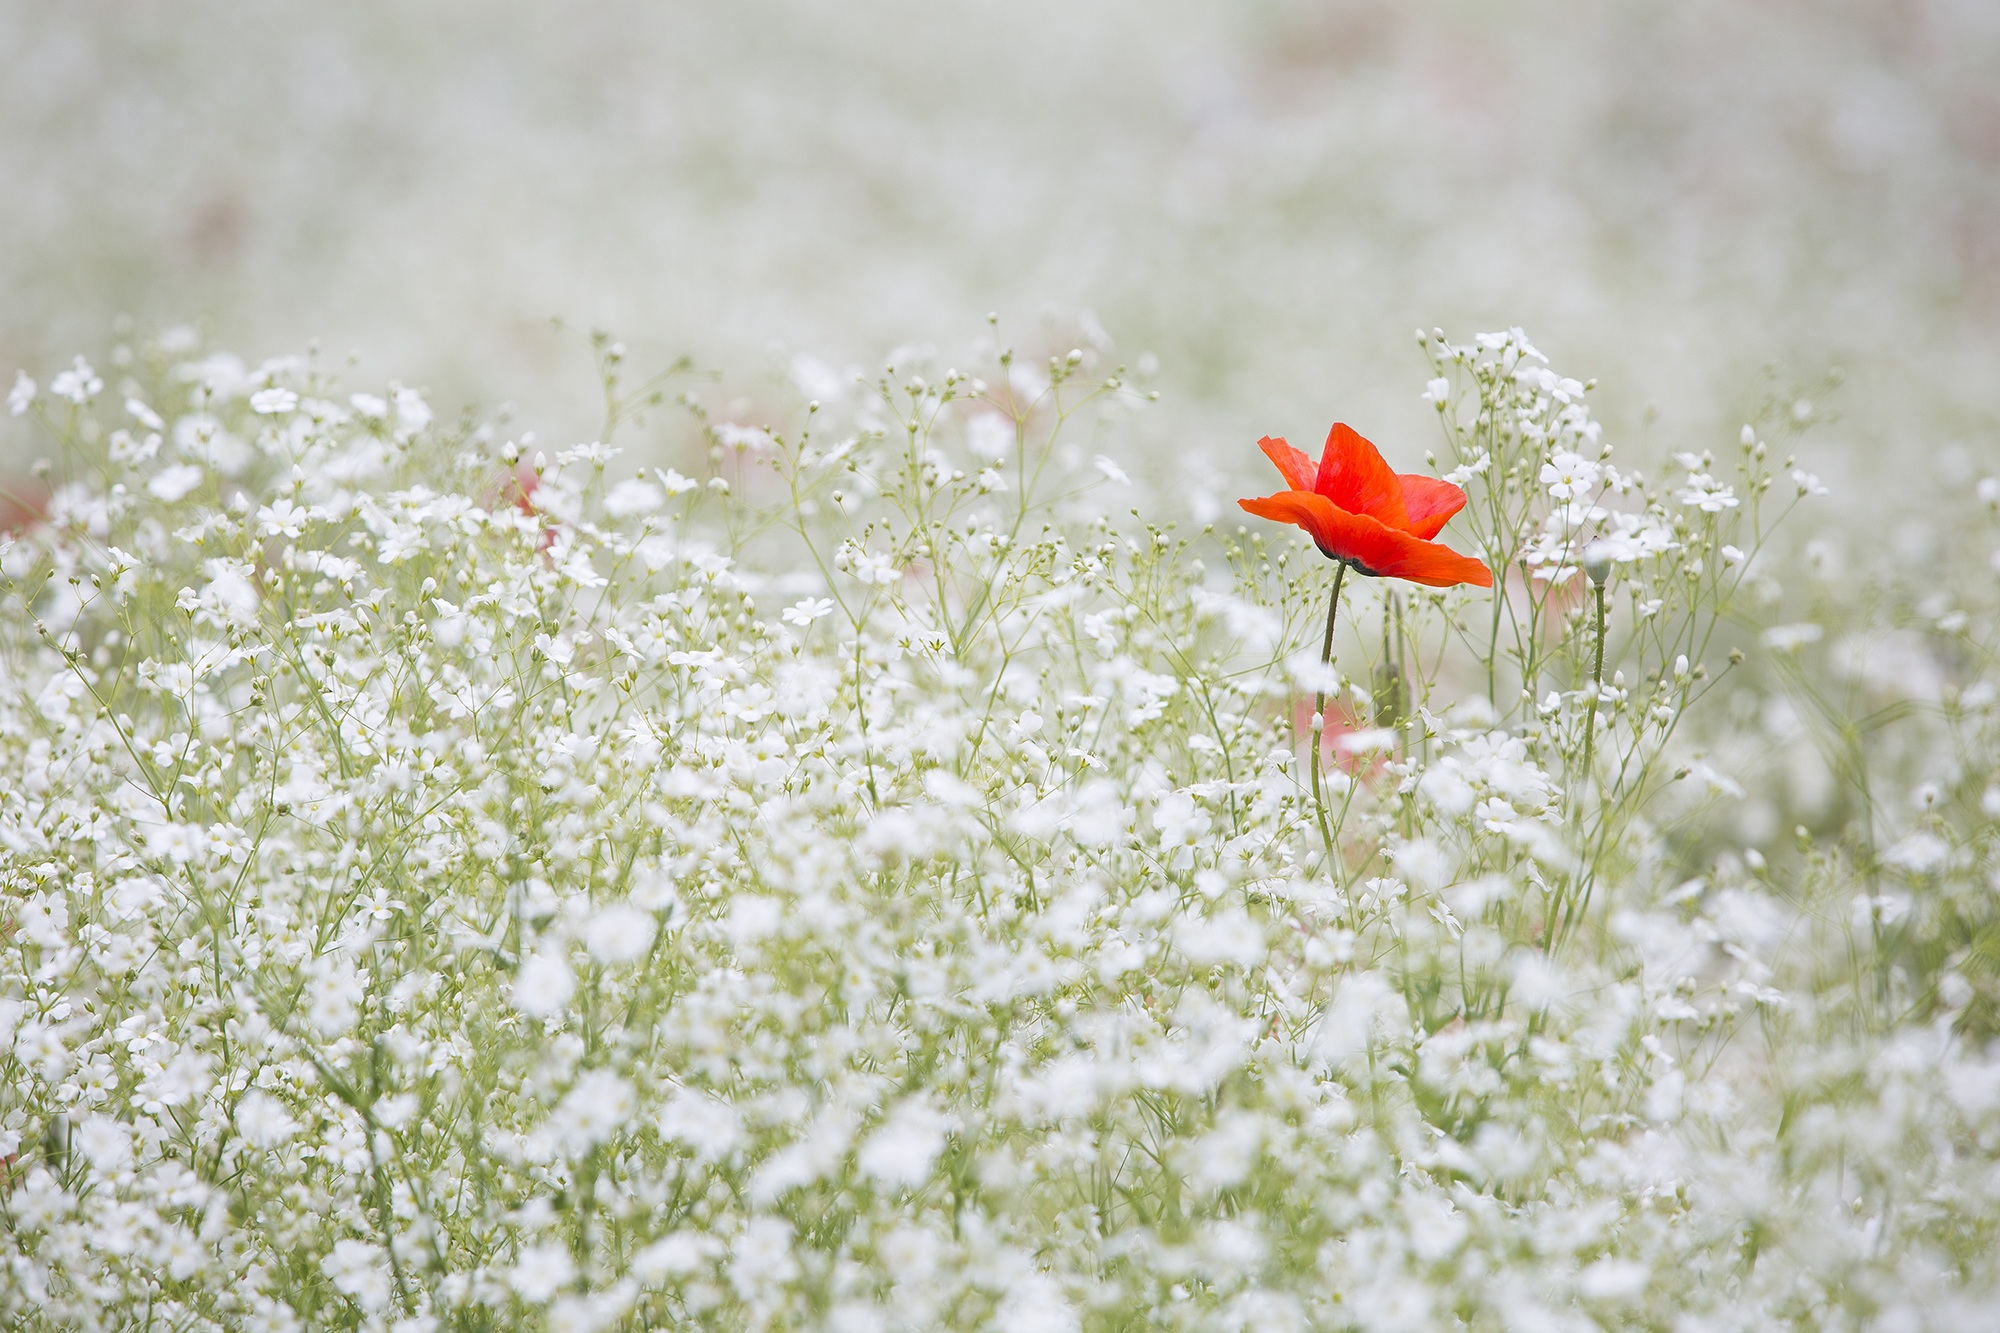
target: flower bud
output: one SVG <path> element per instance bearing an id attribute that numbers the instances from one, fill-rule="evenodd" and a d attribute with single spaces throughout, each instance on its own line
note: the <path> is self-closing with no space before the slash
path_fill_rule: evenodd
<path id="1" fill-rule="evenodd" d="M 1609 545 L 1601 541 L 1593 541 L 1585 545 L 1581 553 L 1581 564 L 1584 571 L 1596 587 L 1603 588 L 1607 582 L 1613 563 Z"/>

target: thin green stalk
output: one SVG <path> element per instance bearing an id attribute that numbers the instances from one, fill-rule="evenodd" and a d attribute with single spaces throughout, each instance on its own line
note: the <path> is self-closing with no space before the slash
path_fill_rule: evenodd
<path id="1" fill-rule="evenodd" d="M 1591 695 L 1587 711 L 1582 763 L 1574 784 L 1578 790 L 1590 781 L 1593 768 L 1595 723 L 1601 694 L 1606 630 L 1605 585 L 1592 574 L 1595 608 L 1595 643 Z M 1552 951 L 1560 937 L 1566 936 L 1587 905 L 1594 885 L 1595 856 L 1589 858 L 1583 879 L 1565 906 L 1558 928 L 1547 933 L 1547 948 Z M 1573 798 L 1572 805 L 1580 825 L 1584 816 L 1580 801 Z M 1598 826 L 1593 832 L 1602 832 L 1604 812 L 1600 811 Z"/>
<path id="2" fill-rule="evenodd" d="M 1326 691 L 1323 677 L 1316 696 L 1311 728 L 1311 776 L 1317 819 L 1331 869 L 1337 861 L 1329 821 L 1321 769 L 1325 722 L 1324 713 Z M 1331 594 L 1322 650 L 1322 668 L 1330 667 L 1340 593 L 1347 566 L 1344 561 L 1336 564 L 1336 575 Z"/>
<path id="3" fill-rule="evenodd" d="M 1583 780 L 1588 780 L 1593 759 L 1595 722 L 1601 690 L 1605 644 L 1606 622 L 1605 590 L 1603 582 L 1593 579 L 1595 606 L 1595 653 L 1592 680 L 1593 686 L 1587 714 L 1582 769 Z"/>

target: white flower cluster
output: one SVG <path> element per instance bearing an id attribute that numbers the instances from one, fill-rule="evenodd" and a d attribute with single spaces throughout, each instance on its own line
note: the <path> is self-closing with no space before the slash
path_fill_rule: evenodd
<path id="1" fill-rule="evenodd" d="M 1296 649 L 1327 585 L 1250 534 L 1190 539 L 1093 510 L 1092 487 L 1124 475 L 1067 450 L 1058 430 L 1095 411 L 1111 439 L 1131 397 L 1089 352 L 967 376 L 907 356 L 873 386 L 826 382 L 803 430 L 701 426 L 706 470 L 615 476 L 616 448 L 591 444 L 524 466 L 515 443 L 442 430 L 415 391 L 336 396 L 309 364 L 156 353 L 116 391 L 130 425 L 63 430 L 71 477 L 3 554 L 0 836 L 0 1318 L 11 1328 L 354 1329 L 1196 1329 L 1856 1326 L 1910 1301 L 1966 1327 L 1993 1313 L 2000 1067 L 1940 1024 L 1809 1026 L 1882 913 L 1792 959 L 1802 912 L 1747 874 L 1687 881 L 1677 774 L 1697 761 L 1675 730 L 1705 679 L 1686 637 L 1714 620 L 1715 584 L 1660 580 L 1655 612 L 1621 611 L 1609 680 L 1577 675 L 1565 627 L 1515 620 L 1556 647 L 1503 655 L 1504 627 L 1433 669 L 1414 655 L 1332 683 L 1350 722 L 1325 846 L 1304 778 Z M 1472 510 L 1514 522 L 1487 492 L 1527 448 L 1548 503 L 1589 506 L 1615 485 L 1575 386 L 1512 335 L 1480 345 L 1520 410 L 1482 424 Z M 1407 602 L 1356 590 L 1351 622 L 1404 617 L 1413 638 L 1486 624 L 1469 594 Z M 1986 855 L 1951 842 L 1889 862 L 1917 881 Z M 1734 529 L 1673 526 L 1676 552 L 1699 560 Z M 1794 1032 L 1800 1058 L 1770 1069 L 1760 1033 Z"/>

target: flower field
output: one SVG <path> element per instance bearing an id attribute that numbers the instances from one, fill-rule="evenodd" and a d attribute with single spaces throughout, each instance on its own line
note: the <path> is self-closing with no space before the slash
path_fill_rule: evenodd
<path id="1" fill-rule="evenodd" d="M 855 379 L 808 372 L 759 420 L 686 371 L 647 376 L 600 336 L 601 438 L 553 449 L 477 414 L 446 422 L 410 388 L 349 383 L 312 357 L 250 364 L 173 334 L 17 380 L 9 406 L 42 436 L 49 465 L 12 486 L 0 580 L 0 1323 L 24 1330 L 1250 1329 L 1981 1328 L 2000 1318 L 2000 697 L 1994 480 L 1938 499 L 1947 552 L 1912 575 L 1814 527 L 1813 411 L 1787 395 L 1731 436 L 1628 459 L 1591 417 L 1590 390 L 1512 333 L 1420 337 L 1404 359 L 1438 431 L 1381 445 L 1407 496 L 1464 495 L 1440 531 L 1399 498 L 1404 576 L 1345 540 L 1361 501 L 1276 452 L 1313 540 L 1235 509 L 1201 524 L 1133 441 L 1176 437 L 1171 408 L 1095 343 L 1017 350 L 997 324 L 957 364 L 912 352 Z"/>

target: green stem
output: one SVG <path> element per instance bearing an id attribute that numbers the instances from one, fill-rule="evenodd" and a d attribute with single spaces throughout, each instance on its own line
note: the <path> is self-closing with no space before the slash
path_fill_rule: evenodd
<path id="1" fill-rule="evenodd" d="M 1605 641 L 1605 587 L 1593 579 L 1596 637 L 1592 678 L 1592 691 L 1586 715 L 1586 729 L 1581 768 L 1574 781 L 1579 790 L 1572 800 L 1580 831 L 1584 817 L 1580 796 L 1581 786 L 1591 780 L 1593 768 L 1595 724 L 1601 692 Z M 1594 886 L 1595 858 L 1587 858 L 1588 867 L 1564 907 L 1559 925 L 1546 933 L 1546 950 L 1552 952 L 1560 937 L 1566 937 L 1587 906 Z M 1597 828 L 1602 829 L 1603 813 L 1601 809 Z M 1579 832 L 1580 844 L 1590 841 Z"/>
<path id="2" fill-rule="evenodd" d="M 1311 766 L 1312 788 L 1318 824 L 1326 850 L 1330 872 L 1337 861 L 1330 826 L 1322 776 L 1322 750 L 1325 724 L 1324 713 L 1326 691 L 1323 678 L 1315 700 L 1311 731 Z M 1341 561 L 1336 567 L 1336 575 L 1331 594 L 1322 651 L 1322 668 L 1330 667 L 1339 599 L 1347 564 Z"/>
<path id="3" fill-rule="evenodd" d="M 1593 674 L 1593 687 L 1586 722 L 1582 771 L 1583 780 L 1588 780 L 1593 758 L 1595 721 L 1601 690 L 1605 643 L 1605 590 L 1603 584 L 1593 580 L 1595 599 L 1596 638 Z"/>

